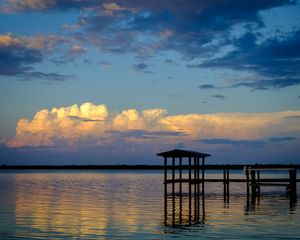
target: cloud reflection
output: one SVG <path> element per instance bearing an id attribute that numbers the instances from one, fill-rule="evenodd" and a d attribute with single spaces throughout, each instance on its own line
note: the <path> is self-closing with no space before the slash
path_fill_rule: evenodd
<path id="1" fill-rule="evenodd" d="M 139 231 L 146 227 L 139 224 L 141 221 L 148 222 L 154 221 L 152 215 L 147 214 L 147 210 L 140 207 L 141 197 L 145 195 L 144 191 L 141 187 L 137 187 L 137 184 L 145 184 L 142 182 L 138 183 L 139 175 L 129 173 L 120 175 L 112 174 L 88 174 L 84 173 L 76 174 L 46 174 L 38 173 L 36 174 L 24 174 L 16 175 L 16 180 L 19 184 L 16 187 L 17 197 L 15 210 L 16 214 L 16 224 L 20 226 L 25 225 L 33 230 L 29 232 L 33 237 L 47 235 L 48 232 L 55 232 L 57 236 L 74 237 L 78 236 L 82 237 L 109 236 L 120 235 L 124 233 L 131 234 Z M 156 202 L 151 209 L 152 211 L 159 210 Z M 150 175 L 148 180 L 152 181 L 156 178 Z M 159 211 L 155 215 L 160 216 Z M 112 233 L 111 229 L 116 229 Z"/>

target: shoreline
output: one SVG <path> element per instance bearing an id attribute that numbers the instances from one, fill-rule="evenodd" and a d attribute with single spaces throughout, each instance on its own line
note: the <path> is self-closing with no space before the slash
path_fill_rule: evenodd
<path id="1" fill-rule="evenodd" d="M 23 170 L 21 169 L 28 170 L 163 170 L 165 166 L 161 165 L 0 165 L 0 170 Z M 225 164 L 223 165 L 205 165 L 205 169 L 217 170 L 222 169 L 242 170 L 246 166 L 257 166 L 265 168 L 287 168 L 292 166 L 300 169 L 300 164 L 295 165 L 287 164 L 247 164 L 241 165 L 233 164 Z M 188 169 L 187 165 L 182 168 L 184 169 Z M 168 169 L 172 169 L 169 166 Z"/>

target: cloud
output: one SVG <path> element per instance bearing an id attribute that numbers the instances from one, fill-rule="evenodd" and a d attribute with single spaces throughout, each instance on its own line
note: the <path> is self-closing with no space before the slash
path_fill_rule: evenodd
<path id="1" fill-rule="evenodd" d="M 232 86 L 233 88 L 240 87 L 246 87 L 257 90 L 267 90 L 271 88 L 275 89 L 279 89 L 288 87 L 298 85 L 300 84 L 300 78 L 294 78 L 286 79 L 288 78 L 283 78 L 281 79 L 271 79 L 267 80 L 267 79 L 251 81 L 252 82 L 240 82 Z"/>
<path id="2" fill-rule="evenodd" d="M 98 63 L 103 67 L 108 68 L 112 66 L 112 63 L 107 61 L 99 61 Z"/>
<path id="3" fill-rule="evenodd" d="M 111 135 L 120 137 L 125 138 L 132 138 L 149 139 L 153 139 L 161 137 L 183 136 L 185 136 L 187 135 L 187 133 L 180 131 L 151 131 L 136 129 L 137 130 L 133 129 L 134 130 L 123 131 L 113 130 L 107 131 L 105 132 Z"/>
<path id="4" fill-rule="evenodd" d="M 25 119 L 20 119 L 17 124 L 15 136 L 5 143 L 11 148 L 30 147 L 47 147 L 69 149 L 79 149 L 84 147 L 112 149 L 116 151 L 128 151 L 132 148 L 145 150 L 162 148 L 164 146 L 175 146 L 179 143 L 189 146 L 193 146 L 197 143 L 214 144 L 225 144 L 235 146 L 241 145 L 250 146 L 260 146 L 262 139 L 269 139 L 268 142 L 291 142 L 298 139 L 300 135 L 299 125 L 297 121 L 292 121 L 287 117 L 300 115 L 300 111 L 295 111 L 268 113 L 226 113 L 204 114 L 169 115 L 165 109 L 148 109 L 141 111 L 134 109 L 129 109 L 116 113 L 110 113 L 106 106 L 102 104 L 85 103 L 79 106 L 75 104 L 71 106 L 54 108 L 50 110 L 44 109 L 37 112 L 31 120 Z"/>
<path id="5" fill-rule="evenodd" d="M 297 47 L 300 41 L 300 30 L 295 31 L 284 39 L 275 38 L 267 40 L 260 44 L 256 44 L 256 36 L 252 33 L 247 33 L 240 38 L 233 41 L 234 46 L 236 46 L 236 50 L 230 52 L 226 55 L 220 58 L 203 61 L 205 62 L 197 65 L 189 65 L 189 67 L 222 68 L 227 68 L 235 70 L 253 72 L 256 74 L 255 78 L 245 81 L 238 81 L 231 86 L 234 87 L 247 87 L 258 90 L 277 89 L 298 85 L 300 84 L 300 51 Z"/>
<path id="6" fill-rule="evenodd" d="M 22 76 L 25 81 L 41 80 L 45 80 L 49 82 L 62 82 L 72 78 L 74 78 L 74 76 L 70 75 L 65 75 L 56 73 L 52 73 L 34 72 L 26 72 L 20 75 L 21 76 Z"/>
<path id="7" fill-rule="evenodd" d="M 47 36 L 40 35 L 36 36 L 30 37 L 15 36 L 9 33 L 0 35 L 0 75 L 5 76 L 15 76 L 23 78 L 25 80 L 33 80 L 40 79 L 47 80 L 62 81 L 67 80 L 70 76 L 58 74 L 59 73 L 45 73 L 34 70 L 33 65 L 44 62 L 45 55 L 52 51 L 55 44 L 59 42 L 64 42 L 63 38 L 51 35 Z"/>
<path id="8" fill-rule="evenodd" d="M 2 11 L 2 12 L 6 12 L 6 13 L 23 11 L 34 10 L 41 10 L 46 9 L 46 8 L 51 6 L 56 1 L 50 1 L 34 0 L 24 1 L 12 0 L 8 0 L 6 1 L 2 1 L 3 6 Z"/>
<path id="9" fill-rule="evenodd" d="M 215 55 L 215 53 L 221 50 L 224 45 L 228 44 L 228 40 L 233 26 L 250 25 L 262 28 L 264 25 L 260 12 L 277 7 L 295 5 L 296 1 L 288 0 L 260 1 L 256 0 L 242 5 L 239 0 L 217 1 L 211 1 L 207 0 L 199 1 L 190 0 L 182 1 L 177 0 L 127 1 L 118 0 L 114 1 L 102 0 L 97 1 L 93 0 L 80 1 L 76 0 L 61 1 L 59 0 L 51 0 L 47 1 L 41 0 L 20 1 L 14 0 L 3 0 L 1 8 L 3 12 L 9 13 L 18 12 L 30 12 L 35 11 L 40 12 L 76 10 L 84 13 L 74 25 L 80 34 L 84 37 L 86 41 L 92 42 L 98 46 L 102 51 L 108 51 L 114 53 L 133 53 L 140 57 L 147 57 L 152 56 L 154 52 L 161 51 L 175 51 L 180 53 L 184 56 L 189 59 Z"/>
<path id="10" fill-rule="evenodd" d="M 1 2 L 2 6 L 1 12 L 8 13 L 22 12 L 43 11 L 63 10 L 67 10 L 79 8 L 89 7 L 97 4 L 97 1 L 91 0 L 82 1 L 74 0 L 65 1 L 57 0 L 26 0 L 22 1 L 18 0 L 4 0 Z"/>
<path id="11" fill-rule="evenodd" d="M 74 105 L 68 107 L 54 108 L 50 111 L 46 109 L 40 111 L 35 114 L 34 118 L 30 121 L 26 119 L 19 119 L 16 130 L 16 137 L 10 141 L 8 145 L 13 147 L 32 146 L 54 146 L 62 141 L 69 140 L 72 145 L 73 139 L 77 140 L 88 135 L 94 136 L 94 131 L 98 134 L 100 130 L 94 129 L 102 125 L 102 120 L 106 119 L 108 115 L 108 111 L 104 105 L 95 105 L 91 103 L 85 103 L 80 106 Z M 89 119 L 89 121 L 85 120 Z"/>
<path id="12" fill-rule="evenodd" d="M 205 144 L 220 145 L 227 145 L 240 146 L 257 147 L 262 147 L 265 143 L 265 141 L 259 140 L 243 140 L 225 139 L 202 139 L 198 141 L 205 143 Z"/>
<path id="13" fill-rule="evenodd" d="M 72 120 L 77 120 L 83 122 L 100 122 L 105 120 L 94 119 L 86 118 L 78 116 L 69 115 L 68 118 Z"/>
<path id="14" fill-rule="evenodd" d="M 200 85 L 198 88 L 202 90 L 213 90 L 220 89 L 214 85 L 210 84 L 202 84 L 204 85 Z"/>
<path id="15" fill-rule="evenodd" d="M 140 63 L 142 64 L 139 64 L 133 65 L 134 69 L 138 71 L 142 71 L 147 69 L 148 67 L 148 65 L 146 64 Z"/>
<path id="16" fill-rule="evenodd" d="M 92 61 L 88 59 L 84 59 L 83 62 L 88 65 L 92 65 L 94 63 Z"/>
<path id="17" fill-rule="evenodd" d="M 25 38 L 21 37 L 15 37 L 8 33 L 9 34 L 0 35 L 0 75 L 4 75 L 8 76 L 21 74 L 27 72 L 32 69 L 31 65 L 33 64 L 42 62 L 43 58 L 43 54 L 42 51 L 36 48 L 32 48 L 28 46 L 28 43 Z"/>
<path id="18" fill-rule="evenodd" d="M 84 54 L 87 53 L 87 49 L 78 45 L 72 45 L 71 48 L 70 47 L 67 53 L 67 56 L 71 59 L 75 59 L 75 58 Z"/>
<path id="19" fill-rule="evenodd" d="M 114 15 L 115 12 L 119 12 L 122 11 L 127 10 L 126 8 L 122 7 L 116 3 L 103 3 L 102 8 L 103 6 L 104 12 L 105 14 L 110 15 Z"/>
<path id="20" fill-rule="evenodd" d="M 153 73 L 153 72 L 148 70 L 149 66 L 148 64 L 140 63 L 141 64 L 136 64 L 132 65 L 133 69 L 137 72 L 142 73 Z"/>
<path id="21" fill-rule="evenodd" d="M 296 137 L 286 136 L 284 137 L 273 137 L 269 139 L 269 141 L 274 142 L 279 142 L 290 141 L 298 139 Z"/>
<path id="22" fill-rule="evenodd" d="M 299 120 L 300 118 L 300 116 L 299 115 L 295 115 L 293 116 L 292 114 L 291 116 L 287 116 L 287 119 L 295 120 Z"/>
<path id="23" fill-rule="evenodd" d="M 171 59 L 165 59 L 164 63 L 167 64 L 171 65 L 175 65 L 175 66 L 179 65 L 177 62 Z"/>
<path id="24" fill-rule="evenodd" d="M 280 143 L 288 141 L 296 140 L 297 138 L 298 137 L 289 136 L 286 136 L 282 137 L 273 137 L 266 139 L 247 140 L 243 139 L 232 139 L 224 138 L 226 139 L 220 138 L 200 139 L 199 141 L 205 144 L 212 145 L 229 145 L 236 146 L 255 147 L 262 147 L 269 143 Z"/>
<path id="25" fill-rule="evenodd" d="M 221 100 L 226 100 L 229 98 L 223 95 L 217 94 L 216 95 L 212 95 L 211 97 Z"/>
<path id="26" fill-rule="evenodd" d="M 65 43 L 69 41 L 65 38 L 65 37 L 57 35 L 35 35 L 34 36 L 26 37 L 25 39 L 26 41 L 26 45 L 28 48 L 37 49 L 44 52 L 45 53 L 51 51 L 55 48 L 58 43 Z"/>
<path id="27" fill-rule="evenodd" d="M 231 15 L 236 12 L 244 10 L 246 16 L 243 16 L 243 13 L 239 13 L 237 17 L 254 18 L 253 14 L 257 11 L 286 4 L 293 4 L 295 1 L 283 0 L 277 0 L 270 2 L 253 1 L 253 2 L 240 5 L 238 0 L 230 0 L 225 2 L 219 1 L 205 1 L 197 2 L 190 0 L 184 2 L 180 1 L 173 1 L 167 0 L 162 2 L 158 0 L 140 2 L 139 0 L 126 1 L 118 0 L 114 1 L 98 0 L 99 1 L 91 0 L 82 1 L 74 0 L 63 1 L 59 0 L 51 0 L 47 1 L 43 0 L 29 0 L 25 1 L 11 0 L 3 0 L 2 3 L 3 7 L 10 7 L 12 11 L 21 11 L 44 10 L 54 11 L 54 9 L 58 10 L 85 9 L 83 8 L 92 9 L 100 5 L 104 10 L 113 11 L 119 11 L 123 9 L 132 9 L 132 11 L 144 10 L 145 9 L 153 11 L 157 11 L 161 9 L 167 9 L 176 12 L 186 12 L 204 9 L 212 9 L 211 11 L 216 8 L 221 9 L 227 9 L 229 12 L 225 14 Z"/>
<path id="28" fill-rule="evenodd" d="M 251 81 L 240 81 L 233 83 L 232 87 L 249 87 L 253 89 L 259 89 L 282 88 L 299 84 L 299 52 L 297 47 L 299 42 L 299 31 L 277 38 L 267 39 L 262 43 L 258 41 L 259 30 L 266 27 L 261 12 L 275 8 L 296 5 L 297 1 L 287 0 L 261 1 L 257 0 L 241 4 L 239 0 L 217 1 L 204 0 L 200 1 L 191 0 L 181 1 L 177 0 L 129 1 L 88 0 L 84 1 L 72 0 L 65 1 L 55 0 L 31 0 L 25 1 L 5 0 L 0 2 L 2 11 L 7 13 L 41 11 L 48 12 L 74 10 L 82 13 L 75 24 L 75 33 L 73 27 L 66 25 L 76 43 L 94 44 L 101 51 L 116 54 L 132 54 L 141 59 L 150 58 L 161 52 L 175 51 L 187 60 L 196 59 L 202 62 L 198 64 L 189 64 L 188 67 L 215 68 L 227 68 L 239 71 L 252 71 L 259 76 Z M 28 53 L 28 55 L 37 57 L 26 63 L 24 59 L 17 70 L 24 71 L 33 64 L 41 61 L 43 56 Z M 70 48 L 68 53 L 72 58 L 86 52 L 85 48 L 76 44 Z M 246 34 L 239 36 L 233 35 L 235 27 Z M 146 73 L 151 73 L 151 71 L 141 69 L 137 63 L 134 70 Z M 168 58 L 165 63 L 170 64 L 177 64 Z M 230 49 L 224 52 L 224 48 Z"/>

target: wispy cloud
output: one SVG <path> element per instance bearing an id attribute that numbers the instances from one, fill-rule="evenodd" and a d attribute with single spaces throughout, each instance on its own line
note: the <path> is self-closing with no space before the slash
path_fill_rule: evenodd
<path id="1" fill-rule="evenodd" d="M 199 141 L 206 144 L 211 145 L 229 145 L 236 146 L 255 147 L 262 147 L 269 143 L 280 143 L 290 141 L 297 140 L 297 137 L 289 136 L 286 136 L 282 137 L 273 137 L 266 139 L 256 139 L 252 140 L 242 139 L 232 139 L 224 138 L 226 139 L 221 138 L 201 139 Z"/>
<path id="2" fill-rule="evenodd" d="M 71 59 L 75 59 L 75 58 L 84 54 L 87 53 L 87 49 L 81 46 L 77 45 L 73 45 L 68 49 L 67 56 L 67 57 Z"/>
<path id="3" fill-rule="evenodd" d="M 295 140 L 298 138 L 289 136 L 285 136 L 283 137 L 273 137 L 269 139 L 269 141 L 274 142 L 282 142 Z"/>
<path id="4" fill-rule="evenodd" d="M 149 65 L 147 64 L 141 63 L 139 64 L 135 64 L 132 66 L 135 71 L 141 73 L 152 73 L 154 72 L 147 70 L 149 69 Z"/>
<path id="5" fill-rule="evenodd" d="M 134 137 L 135 138 L 148 139 L 152 139 L 160 137 L 164 137 L 183 136 L 187 136 L 188 134 L 184 132 L 180 131 L 151 131 L 136 129 L 132 129 L 134 130 L 120 131 L 116 130 L 112 130 L 106 131 L 106 133 L 116 136 L 128 138 Z"/>
<path id="6" fill-rule="evenodd" d="M 244 140 L 226 139 L 202 139 L 198 141 L 205 143 L 205 144 L 220 145 L 229 145 L 240 146 L 257 147 L 262 147 L 265 143 L 265 141 L 261 140 Z"/>
<path id="7" fill-rule="evenodd" d="M 179 65 L 177 62 L 171 59 L 166 59 L 164 62 L 165 64 L 174 65 L 176 66 Z"/>
<path id="8" fill-rule="evenodd" d="M 300 83 L 300 75 L 299 78 L 292 78 L 286 79 L 288 78 L 276 79 L 271 79 L 257 80 L 253 80 L 249 82 L 240 82 L 236 84 L 233 85 L 232 88 L 241 87 L 246 87 L 257 90 L 261 90 L 278 89 L 284 88 L 292 86 L 299 85 Z"/>
<path id="9" fill-rule="evenodd" d="M 25 81 L 38 81 L 42 80 L 50 82 L 61 82 L 74 78 L 74 76 L 70 75 L 64 75 L 56 73 L 52 73 L 34 72 L 27 72 L 19 75 L 22 76 Z"/>
<path id="10" fill-rule="evenodd" d="M 202 90 L 214 90 L 219 89 L 219 88 L 212 84 L 202 84 L 204 85 L 200 85 L 198 88 Z"/>
<path id="11" fill-rule="evenodd" d="M 88 59 L 84 59 L 83 61 L 85 64 L 92 65 L 94 63 L 92 61 Z"/>
<path id="12" fill-rule="evenodd" d="M 67 117 L 72 120 L 77 120 L 83 122 L 100 122 L 105 120 L 97 119 L 92 119 L 83 117 L 75 116 L 70 115 L 70 116 Z"/>
<path id="13" fill-rule="evenodd" d="M 112 63 L 107 61 L 99 61 L 98 63 L 103 67 L 108 68 L 112 66 Z"/>
<path id="14" fill-rule="evenodd" d="M 212 95 L 211 97 L 221 100 L 226 100 L 229 98 L 223 95 L 217 94 L 216 95 Z"/>

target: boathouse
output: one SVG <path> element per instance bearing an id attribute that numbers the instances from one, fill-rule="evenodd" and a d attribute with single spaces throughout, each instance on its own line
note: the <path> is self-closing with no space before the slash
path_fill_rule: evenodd
<path id="1" fill-rule="evenodd" d="M 191 220 L 192 212 L 192 208 L 194 209 L 194 218 L 196 221 L 199 215 L 200 203 L 200 182 L 201 184 L 201 193 L 204 197 L 205 162 L 205 158 L 210 157 L 210 154 L 200 152 L 174 149 L 174 150 L 158 153 L 157 156 L 162 156 L 164 159 L 164 201 L 165 217 L 167 216 L 168 202 L 168 184 L 171 184 L 172 188 L 171 193 L 172 205 L 173 211 L 175 208 L 175 184 L 179 185 L 179 189 L 178 194 L 180 200 L 179 204 L 179 208 L 182 209 L 183 183 L 188 183 L 189 218 L 189 223 Z M 188 170 L 188 178 L 183 178 L 183 170 Z M 167 173 L 171 170 L 171 174 Z M 181 218 L 178 222 L 181 223 Z M 194 206 L 192 207 L 192 200 Z M 201 176 L 199 175 L 201 170 Z"/>

